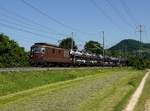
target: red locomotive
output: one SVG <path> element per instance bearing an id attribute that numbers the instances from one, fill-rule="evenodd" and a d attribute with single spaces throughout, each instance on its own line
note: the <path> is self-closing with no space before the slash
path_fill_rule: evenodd
<path id="1" fill-rule="evenodd" d="M 35 43 L 31 48 L 31 57 L 30 61 L 31 65 L 36 66 L 40 66 L 38 65 L 45 66 L 61 65 L 70 65 L 71 63 L 70 57 L 69 50 L 64 49 L 60 48 L 57 46 L 52 44 L 42 43 Z"/>

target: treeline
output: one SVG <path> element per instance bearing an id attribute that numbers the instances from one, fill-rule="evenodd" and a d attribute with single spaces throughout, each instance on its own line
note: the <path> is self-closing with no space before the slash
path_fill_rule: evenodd
<path id="1" fill-rule="evenodd" d="M 9 37 L 3 34 L 0 34 L 0 67 L 20 67 L 29 66 L 29 53 L 24 51 L 26 50 L 22 47 L 20 47 L 18 43 L 13 40 L 10 40 Z M 140 53 L 131 53 L 131 51 L 122 51 L 122 54 L 121 52 L 118 47 L 118 46 L 114 47 L 113 46 L 114 50 L 112 48 L 111 50 L 105 49 L 105 55 L 116 57 L 120 57 L 127 58 L 128 60 L 128 66 L 131 66 L 138 69 L 150 68 L 150 53 L 141 53 L 141 55 L 138 54 Z M 83 50 L 88 52 L 97 54 L 101 54 L 103 53 L 103 49 L 102 44 L 96 41 L 89 41 L 85 43 L 84 48 Z M 72 38 L 69 37 L 64 39 L 59 43 L 59 47 L 67 49 L 71 49 L 73 48 L 74 50 L 78 49 L 78 48 L 75 42 Z M 132 41 L 130 41 L 130 45 L 132 45 Z M 119 45 L 120 48 L 121 44 L 121 42 Z M 133 40 L 134 44 L 136 43 Z M 122 43 L 124 43 L 123 41 Z"/>
<path id="2" fill-rule="evenodd" d="M 0 67 L 23 67 L 31 65 L 29 63 L 29 53 L 25 52 L 24 48 L 19 46 L 19 44 L 13 40 L 9 40 L 11 39 L 7 36 L 3 34 L 0 34 Z M 86 43 L 84 47 L 84 50 L 90 53 L 100 54 L 102 53 L 102 49 L 101 44 L 95 41 L 90 41 Z M 59 45 L 59 47 L 67 49 L 72 49 L 77 50 L 78 48 L 75 42 L 71 37 L 68 37 L 62 40 L 61 41 Z"/>
<path id="3" fill-rule="evenodd" d="M 109 49 L 109 53 L 111 53 L 111 55 L 119 56 L 127 58 L 129 62 L 128 65 L 134 67 L 138 69 L 150 68 L 150 44 L 148 43 L 143 43 L 142 41 L 142 43 L 136 40 L 128 39 L 124 39 L 126 40 L 123 40 Z"/>
<path id="4" fill-rule="evenodd" d="M 20 67 L 27 66 L 29 65 L 28 60 L 29 59 L 28 54 L 29 53 L 25 52 L 24 48 L 19 46 L 18 43 L 17 44 L 14 40 L 10 40 L 9 37 L 3 34 L 0 34 L 0 67 Z"/>
<path id="5" fill-rule="evenodd" d="M 119 51 L 116 50 L 112 51 L 108 50 L 107 53 L 107 55 L 115 57 L 120 57 L 127 58 L 128 62 L 128 66 L 129 66 L 133 67 L 137 69 L 141 69 L 150 68 L 150 53 L 146 53 L 142 52 L 141 53 L 137 52 L 132 53 L 134 52 L 129 52 L 125 51 L 127 52 L 122 52 L 118 50 Z"/>
<path id="6" fill-rule="evenodd" d="M 128 57 L 128 62 L 129 60 L 128 66 L 131 66 L 137 69 L 147 69 L 145 68 L 149 69 L 150 67 L 150 58 L 141 57 L 137 56 L 132 56 Z"/>

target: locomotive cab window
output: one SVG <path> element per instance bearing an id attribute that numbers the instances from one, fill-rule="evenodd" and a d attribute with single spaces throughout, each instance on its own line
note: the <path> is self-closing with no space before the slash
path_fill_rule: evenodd
<path id="1" fill-rule="evenodd" d="M 34 47 L 30 50 L 34 53 L 44 53 L 45 52 L 45 48 L 35 47 Z"/>
<path id="2" fill-rule="evenodd" d="M 35 48 L 32 48 L 32 52 L 36 53 L 40 53 L 41 52 L 41 48 L 37 47 L 33 47 Z"/>

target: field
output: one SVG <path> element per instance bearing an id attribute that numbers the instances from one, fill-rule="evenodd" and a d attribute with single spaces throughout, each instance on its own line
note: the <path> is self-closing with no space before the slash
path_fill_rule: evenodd
<path id="1" fill-rule="evenodd" d="M 105 111 L 103 110 L 110 111 L 121 111 L 126 104 L 129 98 L 140 82 L 140 81 L 144 75 L 144 71 L 139 71 L 131 69 L 123 68 L 111 68 L 101 69 L 99 68 L 91 69 L 81 69 L 63 70 L 43 71 L 21 72 L 4 72 L 0 74 L 0 111 Z"/>
<path id="2" fill-rule="evenodd" d="M 79 77 L 83 77 L 85 76 L 98 74 L 100 70 L 90 69 L 91 70 L 85 69 L 87 70 L 81 69 L 77 70 L 71 69 L 73 70 L 69 70 L 65 69 L 67 70 L 59 70 L 41 71 L 31 71 L 25 72 L 27 71 L 21 72 L 0 72 L 0 96 L 8 95 L 9 94 L 24 90 L 29 89 L 40 86 L 57 82 L 62 81 L 64 81 L 74 79 Z M 109 70 L 101 70 L 101 73 L 109 72 Z"/>

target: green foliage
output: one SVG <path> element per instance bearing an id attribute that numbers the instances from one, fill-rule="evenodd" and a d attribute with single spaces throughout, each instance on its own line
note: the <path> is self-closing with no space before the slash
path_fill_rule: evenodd
<path id="1" fill-rule="evenodd" d="M 117 57 L 121 56 L 120 51 L 114 50 L 109 51 L 108 49 L 108 55 L 110 56 Z"/>
<path id="2" fill-rule="evenodd" d="M 85 50 L 89 52 L 91 52 L 97 54 L 102 54 L 103 50 L 103 49 L 100 43 L 99 43 L 95 41 L 90 41 L 86 43 L 84 47 Z"/>
<path id="3" fill-rule="evenodd" d="M 64 39 L 60 42 L 59 47 L 67 49 L 71 49 L 73 44 L 73 49 L 77 49 L 77 47 L 74 40 L 70 37 Z"/>
<path id="4" fill-rule="evenodd" d="M 128 64 L 129 66 L 133 66 L 135 68 L 142 70 L 143 69 L 150 68 L 150 59 L 144 58 L 140 58 L 137 56 L 132 56 L 128 58 L 129 63 Z"/>
<path id="5" fill-rule="evenodd" d="M 20 47 L 14 40 L 10 40 L 9 37 L 3 34 L 0 34 L 0 67 L 13 67 L 22 66 L 26 66 L 28 63 L 28 55 L 24 50 L 24 48 Z"/>

